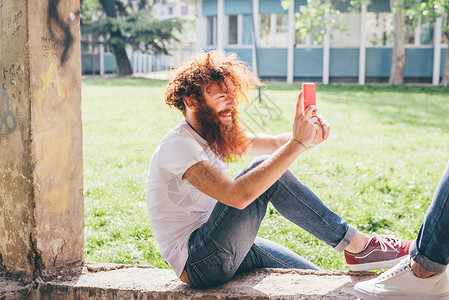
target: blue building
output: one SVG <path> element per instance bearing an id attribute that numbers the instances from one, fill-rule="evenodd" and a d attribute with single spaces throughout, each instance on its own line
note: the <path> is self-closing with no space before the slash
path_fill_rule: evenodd
<path id="1" fill-rule="evenodd" d="M 359 14 L 342 9 L 346 27 L 346 33 L 332 33 L 332 38 L 328 35 L 320 45 L 310 37 L 299 39 L 295 28 L 295 14 L 300 12 L 300 7 L 307 4 L 307 0 L 294 0 L 287 10 L 282 7 L 280 0 L 197 0 L 196 43 L 197 51 L 218 49 L 237 53 L 240 58 L 248 63 L 261 78 L 288 81 L 305 80 L 324 83 L 335 82 L 357 82 L 361 84 L 373 82 L 388 82 L 392 60 L 393 28 L 389 0 L 373 0 L 370 6 L 362 8 Z M 406 28 L 405 71 L 405 82 L 413 82 L 438 84 L 442 76 L 447 45 L 442 43 L 443 38 L 441 20 L 434 25 L 420 23 L 415 27 L 410 24 Z"/>

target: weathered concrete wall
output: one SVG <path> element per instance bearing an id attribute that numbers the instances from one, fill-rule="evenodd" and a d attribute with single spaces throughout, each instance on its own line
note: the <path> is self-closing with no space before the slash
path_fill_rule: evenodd
<path id="1" fill-rule="evenodd" d="M 34 0 L 28 2 L 30 72 L 32 148 L 31 155 L 34 167 L 33 173 L 36 228 L 36 250 L 40 252 L 44 275 L 53 268 L 59 268 L 83 259 L 84 243 L 83 229 L 84 225 L 82 143 L 81 106 L 81 76 L 79 10 L 79 0 Z"/>
<path id="2" fill-rule="evenodd" d="M 33 274 L 34 267 L 36 258 L 32 250 L 31 233 L 34 226 L 33 209 L 33 195 L 30 154 L 31 118 L 30 112 L 29 75 L 29 60 L 27 51 L 28 31 L 26 1 L 12 1 L 0 0 L 1 31 L 0 38 L 0 164 L 0 263 L 2 267 L 17 273 Z"/>
<path id="3" fill-rule="evenodd" d="M 81 105 L 79 14 L 79 1 L 49 0 L 0 0 L 0 10 L 2 26 L 1 59 L 0 67 L 3 72 L 1 79 L 0 118 L 3 122 L 0 132 L 0 261 L 6 271 L 31 276 L 50 275 L 66 266 L 83 260 L 83 237 L 84 213 L 82 191 L 83 187 Z"/>

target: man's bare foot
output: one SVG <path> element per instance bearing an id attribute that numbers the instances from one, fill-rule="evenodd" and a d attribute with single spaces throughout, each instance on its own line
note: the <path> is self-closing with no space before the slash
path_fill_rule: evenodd
<path id="1" fill-rule="evenodd" d="M 345 251 L 352 253 L 358 253 L 364 250 L 368 242 L 369 238 L 369 236 L 363 233 L 357 232 L 355 236 L 348 246 L 346 247 Z"/>
<path id="2" fill-rule="evenodd" d="M 426 270 L 422 267 L 416 262 L 415 262 L 412 258 L 410 263 L 412 271 L 413 271 L 414 275 L 420 278 L 427 278 L 432 276 L 436 274 L 435 272 L 430 272 Z"/>

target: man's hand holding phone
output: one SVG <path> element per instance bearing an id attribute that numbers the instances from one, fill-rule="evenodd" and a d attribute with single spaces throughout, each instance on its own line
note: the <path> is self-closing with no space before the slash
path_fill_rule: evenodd
<path id="1" fill-rule="evenodd" d="M 328 122 L 322 118 L 322 116 L 316 114 L 317 110 L 316 104 L 315 85 L 312 83 L 303 83 L 303 90 L 299 93 L 297 102 L 295 120 L 293 126 L 293 130 L 292 137 L 301 141 L 308 148 L 319 144 L 328 138 L 330 131 L 330 127 Z"/>
<path id="2" fill-rule="evenodd" d="M 302 89 L 304 96 L 304 109 L 306 109 L 310 106 L 312 105 L 316 106 L 316 93 L 315 84 L 313 83 L 303 83 L 302 88 Z M 317 114 L 316 113 L 316 111 L 314 111 L 313 115 Z"/>

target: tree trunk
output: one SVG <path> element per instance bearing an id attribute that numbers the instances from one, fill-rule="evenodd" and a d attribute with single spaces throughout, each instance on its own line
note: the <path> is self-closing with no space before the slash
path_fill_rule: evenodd
<path id="1" fill-rule="evenodd" d="M 119 76 L 125 76 L 133 74 L 133 70 L 132 70 L 130 62 L 124 47 L 113 47 L 113 52 L 116 58 Z"/>
<path id="2" fill-rule="evenodd" d="M 405 23 L 404 0 L 390 0 L 390 6 L 393 12 L 393 27 L 394 29 L 393 34 L 394 46 L 393 44 L 392 62 L 390 76 L 389 80 L 389 84 L 396 85 L 403 84 L 404 82 L 405 53 Z"/>
<path id="3" fill-rule="evenodd" d="M 124 76 L 131 75 L 133 72 L 129 59 L 126 54 L 125 47 L 121 46 L 116 46 L 111 49 L 113 53 L 116 58 L 118 70 L 118 76 Z M 113 18 L 117 18 L 117 14 L 115 6 L 113 0 L 99 0 L 107 16 Z M 122 35 L 120 31 L 116 31 L 111 33 L 111 37 L 121 37 Z"/>

